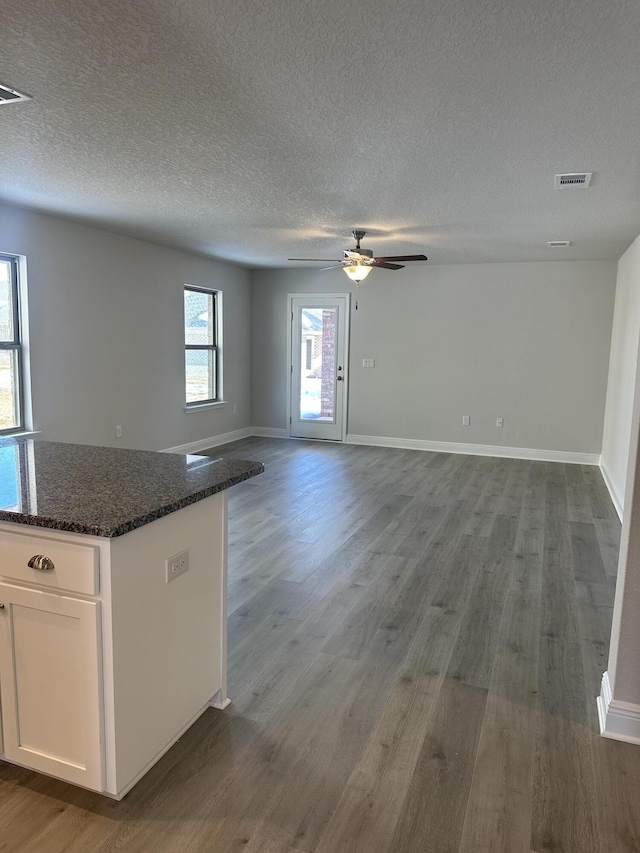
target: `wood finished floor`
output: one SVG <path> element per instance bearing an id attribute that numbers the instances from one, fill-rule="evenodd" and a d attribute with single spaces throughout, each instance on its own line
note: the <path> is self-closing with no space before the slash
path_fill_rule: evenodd
<path id="1" fill-rule="evenodd" d="M 0 851 L 27 853 L 197 853 L 285 853 L 484 853 L 489 850 L 510 853 L 620 853 L 640 850 L 640 748 L 599 737 L 595 699 L 606 664 L 620 526 L 597 468 L 283 440 L 249 439 L 210 452 L 265 460 L 267 473 L 235 488 L 230 495 L 229 677 L 233 704 L 225 713 L 210 709 L 120 804 L 9 765 L 0 765 Z"/>

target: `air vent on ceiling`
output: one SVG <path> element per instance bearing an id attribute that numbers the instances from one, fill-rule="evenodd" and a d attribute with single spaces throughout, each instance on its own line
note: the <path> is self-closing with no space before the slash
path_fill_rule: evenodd
<path id="1" fill-rule="evenodd" d="M 31 100 L 30 96 L 21 93 L 5 85 L 0 83 L 0 105 L 22 101 Z"/>
<path id="2" fill-rule="evenodd" d="M 547 245 L 551 248 L 562 248 L 571 246 L 571 241 L 566 240 L 564 241 L 548 241 Z"/>
<path id="3" fill-rule="evenodd" d="M 554 187 L 557 191 L 559 189 L 578 188 L 585 188 L 590 186 L 592 176 L 593 172 L 586 172 L 582 173 L 575 173 L 555 174 Z"/>

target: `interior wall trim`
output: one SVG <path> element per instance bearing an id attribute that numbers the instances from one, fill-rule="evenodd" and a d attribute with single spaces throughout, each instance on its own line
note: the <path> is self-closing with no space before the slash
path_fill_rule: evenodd
<path id="1" fill-rule="evenodd" d="M 604 672 L 602 679 L 601 691 L 597 699 L 598 711 L 601 735 L 608 738 L 630 743 L 640 744 L 640 705 L 612 699 L 611 689 L 608 672 Z"/>
<path id="2" fill-rule="evenodd" d="M 603 456 L 600 456 L 599 466 L 605 483 L 609 492 L 612 502 L 621 521 L 623 520 L 624 498 L 618 491 L 614 484 L 613 479 L 610 474 Z"/>
<path id="3" fill-rule="evenodd" d="M 284 438 L 290 439 L 290 435 L 288 429 L 278 428 L 256 427 L 250 427 L 251 435 L 259 437 Z"/>
<path id="4" fill-rule="evenodd" d="M 345 442 L 355 444 L 460 454 L 485 456 L 591 465 L 600 465 L 600 455 L 580 452 L 545 450 L 504 446 L 484 445 L 376 436 L 348 434 Z"/>
<path id="5" fill-rule="evenodd" d="M 187 454 L 196 454 L 201 451 L 216 446 L 239 440 L 251 436 L 255 434 L 252 427 L 246 427 L 237 430 L 213 436 L 186 444 L 164 449 L 160 452 Z"/>
<path id="6" fill-rule="evenodd" d="M 353 434 L 348 434 L 344 443 L 426 451 L 497 457 L 601 466 L 601 458 L 599 454 L 593 454 L 565 451 L 543 450 L 502 446 L 472 444 Z M 186 444 L 166 449 L 162 452 L 193 453 L 248 437 L 291 438 L 287 429 L 252 426 Z M 603 471 L 604 478 L 610 491 L 609 483 Z M 613 499 L 617 512 L 619 507 Z"/>

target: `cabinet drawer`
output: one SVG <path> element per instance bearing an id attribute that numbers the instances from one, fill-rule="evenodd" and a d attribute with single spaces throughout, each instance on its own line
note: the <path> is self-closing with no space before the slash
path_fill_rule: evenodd
<path id="1" fill-rule="evenodd" d="M 0 530 L 0 575 L 5 578 L 36 584 L 44 587 L 95 595 L 99 593 L 99 550 L 96 546 L 72 544 L 38 535 L 30 535 L 4 531 Z M 28 563 L 35 555 L 43 555 L 53 563 L 54 568 L 45 570 L 29 567 Z"/>

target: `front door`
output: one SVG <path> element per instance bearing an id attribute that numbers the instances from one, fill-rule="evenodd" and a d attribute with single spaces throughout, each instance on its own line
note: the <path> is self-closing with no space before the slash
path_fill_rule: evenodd
<path id="1" fill-rule="evenodd" d="M 290 417 L 290 436 L 295 437 L 342 441 L 345 437 L 346 404 L 347 396 L 347 344 L 349 295 L 321 296 L 290 296 L 291 312 L 291 339 L 290 360 L 291 382 Z"/>

